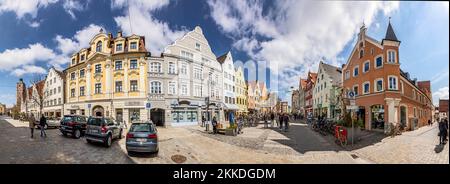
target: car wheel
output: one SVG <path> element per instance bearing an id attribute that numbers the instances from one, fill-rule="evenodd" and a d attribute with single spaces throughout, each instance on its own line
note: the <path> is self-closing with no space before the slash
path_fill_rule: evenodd
<path id="1" fill-rule="evenodd" d="M 110 147 L 112 144 L 112 136 L 110 135 L 108 135 L 105 141 L 105 145 L 106 147 Z"/>
<path id="2" fill-rule="evenodd" d="M 92 143 L 92 141 L 88 139 L 86 139 L 87 143 Z"/>
<path id="3" fill-rule="evenodd" d="M 81 133 L 80 130 L 76 129 L 73 134 L 74 138 L 79 139 L 81 137 Z"/>

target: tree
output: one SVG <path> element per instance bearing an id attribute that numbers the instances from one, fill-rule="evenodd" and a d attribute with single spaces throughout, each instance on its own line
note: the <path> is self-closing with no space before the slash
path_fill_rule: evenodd
<path id="1" fill-rule="evenodd" d="M 32 93 L 30 98 L 29 98 L 31 101 L 31 103 L 39 108 L 39 114 L 42 115 L 43 107 L 44 107 L 44 103 L 46 99 L 46 96 L 44 92 L 45 77 L 42 75 L 36 75 L 31 79 L 30 83 L 32 88 Z"/>

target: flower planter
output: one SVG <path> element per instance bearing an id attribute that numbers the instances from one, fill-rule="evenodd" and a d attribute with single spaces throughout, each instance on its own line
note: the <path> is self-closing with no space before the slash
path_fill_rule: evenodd
<path id="1" fill-rule="evenodd" d="M 347 140 L 348 142 L 346 143 L 350 145 L 352 143 L 352 139 L 354 139 L 353 143 L 356 143 L 359 139 L 359 138 L 361 135 L 361 128 L 359 127 L 354 127 L 352 131 L 352 127 L 345 127 L 345 128 L 347 131 Z"/>

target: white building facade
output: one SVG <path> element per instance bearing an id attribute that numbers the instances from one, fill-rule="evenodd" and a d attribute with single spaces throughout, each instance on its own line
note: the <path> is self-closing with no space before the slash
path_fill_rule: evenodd
<path id="1" fill-rule="evenodd" d="M 222 68 L 223 84 L 222 82 L 223 88 L 223 100 L 224 108 L 225 122 L 229 122 L 233 121 L 237 111 L 239 110 L 238 106 L 236 104 L 236 97 L 235 72 L 234 65 L 232 56 L 231 52 L 227 52 L 227 53 L 217 58 L 217 62 L 221 63 Z"/>
<path id="2" fill-rule="evenodd" d="M 46 117 L 48 117 L 61 118 L 64 114 L 63 109 L 64 111 L 64 74 L 60 71 L 59 71 L 52 67 L 53 68 L 50 68 L 45 80 L 44 88 L 43 89 L 44 93 L 43 108 L 43 112 Z"/>

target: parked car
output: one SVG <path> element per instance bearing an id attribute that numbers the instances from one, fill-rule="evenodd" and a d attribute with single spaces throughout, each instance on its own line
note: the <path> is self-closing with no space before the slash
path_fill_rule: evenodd
<path id="1" fill-rule="evenodd" d="M 86 135 L 86 140 L 88 143 L 97 142 L 103 143 L 106 147 L 110 147 L 113 139 L 121 139 L 122 137 L 122 133 L 123 129 L 119 123 L 114 121 L 113 119 L 104 117 L 90 117 L 88 120 L 87 124 Z"/>
<path id="2" fill-rule="evenodd" d="M 159 150 L 158 142 L 157 129 L 155 125 L 150 121 L 145 121 L 147 122 L 133 123 L 132 123 L 126 137 L 126 148 L 128 153 L 133 152 L 152 152 L 157 153 Z"/>
<path id="3" fill-rule="evenodd" d="M 61 125 L 60 124 L 61 119 L 59 118 L 55 118 L 51 117 L 47 119 L 47 125 L 45 126 L 48 126 L 44 128 L 48 128 L 51 127 L 53 128 L 57 128 Z"/>
<path id="4" fill-rule="evenodd" d="M 64 115 L 64 116 L 60 122 L 60 129 L 61 133 L 65 136 L 70 133 L 73 137 L 78 139 L 79 138 L 85 134 L 86 129 L 87 125 L 86 118 L 85 116 L 77 115 Z"/>

